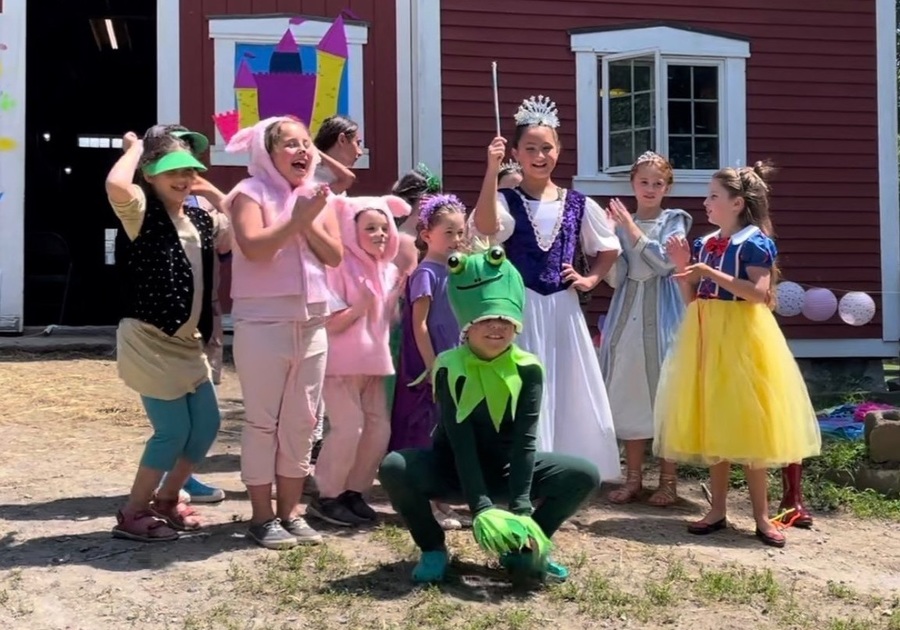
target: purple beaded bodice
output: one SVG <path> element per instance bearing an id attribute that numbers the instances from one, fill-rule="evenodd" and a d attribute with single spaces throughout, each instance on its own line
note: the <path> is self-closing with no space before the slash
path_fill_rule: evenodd
<path id="1" fill-rule="evenodd" d="M 539 247 L 534 230 L 523 200 L 517 191 L 503 188 L 501 192 L 504 196 L 515 224 L 514 232 L 504 244 L 508 258 L 522 275 L 526 287 L 542 295 L 547 295 L 566 290 L 570 284 L 562 281 L 562 264 L 573 264 L 580 234 L 580 228 L 585 208 L 585 196 L 573 190 L 567 191 L 560 230 L 550 249 L 545 252 Z"/>

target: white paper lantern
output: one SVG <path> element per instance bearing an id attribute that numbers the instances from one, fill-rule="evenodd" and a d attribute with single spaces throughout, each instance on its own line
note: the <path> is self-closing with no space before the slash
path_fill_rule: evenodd
<path id="1" fill-rule="evenodd" d="M 828 289 L 822 288 L 811 288 L 805 294 L 802 312 L 804 316 L 813 321 L 821 322 L 830 319 L 835 313 L 839 302 L 833 292 Z"/>
<path id="2" fill-rule="evenodd" d="M 855 326 L 863 326 L 869 323 L 874 317 L 876 310 L 875 300 L 865 292 L 849 292 L 842 297 L 838 306 L 838 312 L 841 319 L 846 323 Z"/>
<path id="3" fill-rule="evenodd" d="M 805 290 L 797 283 L 786 281 L 778 284 L 776 290 L 776 312 L 780 315 L 787 317 L 791 317 L 799 315 L 803 310 L 805 299 Z"/>

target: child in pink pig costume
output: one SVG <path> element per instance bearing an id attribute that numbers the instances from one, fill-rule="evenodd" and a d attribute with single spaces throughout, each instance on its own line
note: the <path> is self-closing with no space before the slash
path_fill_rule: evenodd
<path id="1" fill-rule="evenodd" d="M 327 325 L 329 347 L 323 392 L 330 425 L 316 465 L 316 480 L 320 494 L 308 506 L 307 512 L 329 523 L 347 527 L 375 521 L 377 515 L 362 496 L 372 485 L 379 465 L 386 452 L 390 436 L 390 421 L 385 392 L 385 378 L 395 373 L 389 345 L 389 329 L 397 314 L 398 301 L 404 287 L 405 277 L 393 263 L 399 248 L 399 235 L 394 219 L 410 215 L 411 206 L 397 196 L 378 197 L 334 197 L 330 203 L 338 218 L 344 250 L 343 260 L 339 266 L 327 270 L 328 285 L 334 299 Z"/>

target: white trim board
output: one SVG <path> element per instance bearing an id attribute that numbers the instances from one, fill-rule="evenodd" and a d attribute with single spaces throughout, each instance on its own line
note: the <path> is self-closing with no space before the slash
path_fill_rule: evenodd
<path id="1" fill-rule="evenodd" d="M 443 155 L 442 85 L 441 80 L 442 69 L 440 0 L 414 0 L 411 5 L 412 11 L 411 25 L 412 37 L 412 91 L 413 163 L 424 162 L 434 174 L 442 177 Z"/>
<path id="2" fill-rule="evenodd" d="M 748 41 L 667 26 L 639 26 L 635 28 L 571 33 L 570 48 L 575 55 L 576 75 L 577 173 L 573 180 L 573 187 L 590 196 L 627 196 L 632 194 L 628 173 L 610 173 L 601 171 L 600 149 L 598 68 L 601 64 L 600 55 L 635 53 L 639 51 L 656 50 L 664 62 L 670 58 L 682 63 L 716 61 L 721 64 L 720 115 L 720 164 L 746 163 L 746 59 L 750 57 L 750 45 Z M 680 170 L 675 172 L 675 184 L 670 194 L 674 197 L 706 197 L 712 170 Z M 665 85 L 658 87 L 659 99 L 665 98 Z M 664 117 L 658 124 L 665 124 Z"/>
<path id="3" fill-rule="evenodd" d="M 397 102 L 397 163 L 398 173 L 404 173 L 414 168 L 413 131 L 413 65 L 412 0 L 395 0 L 396 24 Z"/>
<path id="4" fill-rule="evenodd" d="M 0 53 L 0 59 L 7 70 L 0 77 L 0 88 L 17 103 L 0 117 L 0 137 L 11 139 L 16 144 L 9 150 L 0 152 L 1 191 L 4 195 L 0 201 L 0 282 L 0 331 L 7 333 L 23 333 L 24 300 L 25 188 L 25 155 L 28 150 L 25 136 L 27 55 L 26 50 L 26 28 L 27 12 L 25 0 L 6 0 L 0 18 L 0 40 L 8 47 Z M 29 2 L 30 7 L 37 12 L 36 2 Z"/>
<path id="5" fill-rule="evenodd" d="M 180 0 L 157 0 L 157 124 L 181 124 L 180 80 L 180 67 L 181 63 L 180 44 Z"/>
<path id="6" fill-rule="evenodd" d="M 298 25 L 289 25 L 287 17 L 248 17 L 241 18 L 209 19 L 209 37 L 214 41 L 214 111 L 219 112 L 234 110 L 234 69 L 233 64 L 235 47 L 238 42 L 247 43 L 276 44 L 286 29 L 290 28 L 298 44 L 317 45 L 333 22 L 327 20 L 309 19 Z M 348 101 L 349 117 L 359 125 L 361 135 L 365 140 L 364 77 L 363 47 L 368 41 L 368 27 L 357 24 L 345 24 L 349 54 L 348 63 L 350 68 Z M 223 140 L 217 129 L 215 133 L 215 141 L 210 148 L 210 164 L 214 166 L 247 166 L 250 157 L 245 153 L 226 153 Z M 354 165 L 355 170 L 369 168 L 369 150 L 364 148 L 364 152 Z"/>
<path id="7" fill-rule="evenodd" d="M 897 108 L 896 57 L 896 0 L 876 0 L 877 81 L 878 111 L 879 198 L 881 250 L 882 338 L 887 342 L 897 342 L 900 338 L 900 195 L 898 191 L 898 174 L 897 135 L 898 131 Z"/>

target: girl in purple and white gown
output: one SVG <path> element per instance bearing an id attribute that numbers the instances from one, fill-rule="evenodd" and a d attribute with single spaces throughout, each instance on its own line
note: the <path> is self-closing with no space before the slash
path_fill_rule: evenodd
<path id="1" fill-rule="evenodd" d="M 542 96 L 524 101 L 516 115 L 516 130 L 511 153 L 522 167 L 522 182 L 514 189 L 498 189 L 497 174 L 506 153 L 506 139 L 497 136 L 488 149 L 488 165 L 478 202 L 469 225 L 479 239 L 504 245 L 508 257 L 524 277 L 526 288 L 524 328 L 517 343 L 524 349 L 538 356 L 546 368 L 545 387 L 538 433 L 538 450 L 583 457 L 596 465 L 604 482 L 621 478 L 619 454 L 607 393 L 594 348 L 576 292 L 589 292 L 606 276 L 622 250 L 608 216 L 595 202 L 577 191 L 560 188 L 550 180 L 559 156 L 558 118 L 555 104 Z M 591 260 L 590 269 L 573 268 L 582 253 Z"/>

